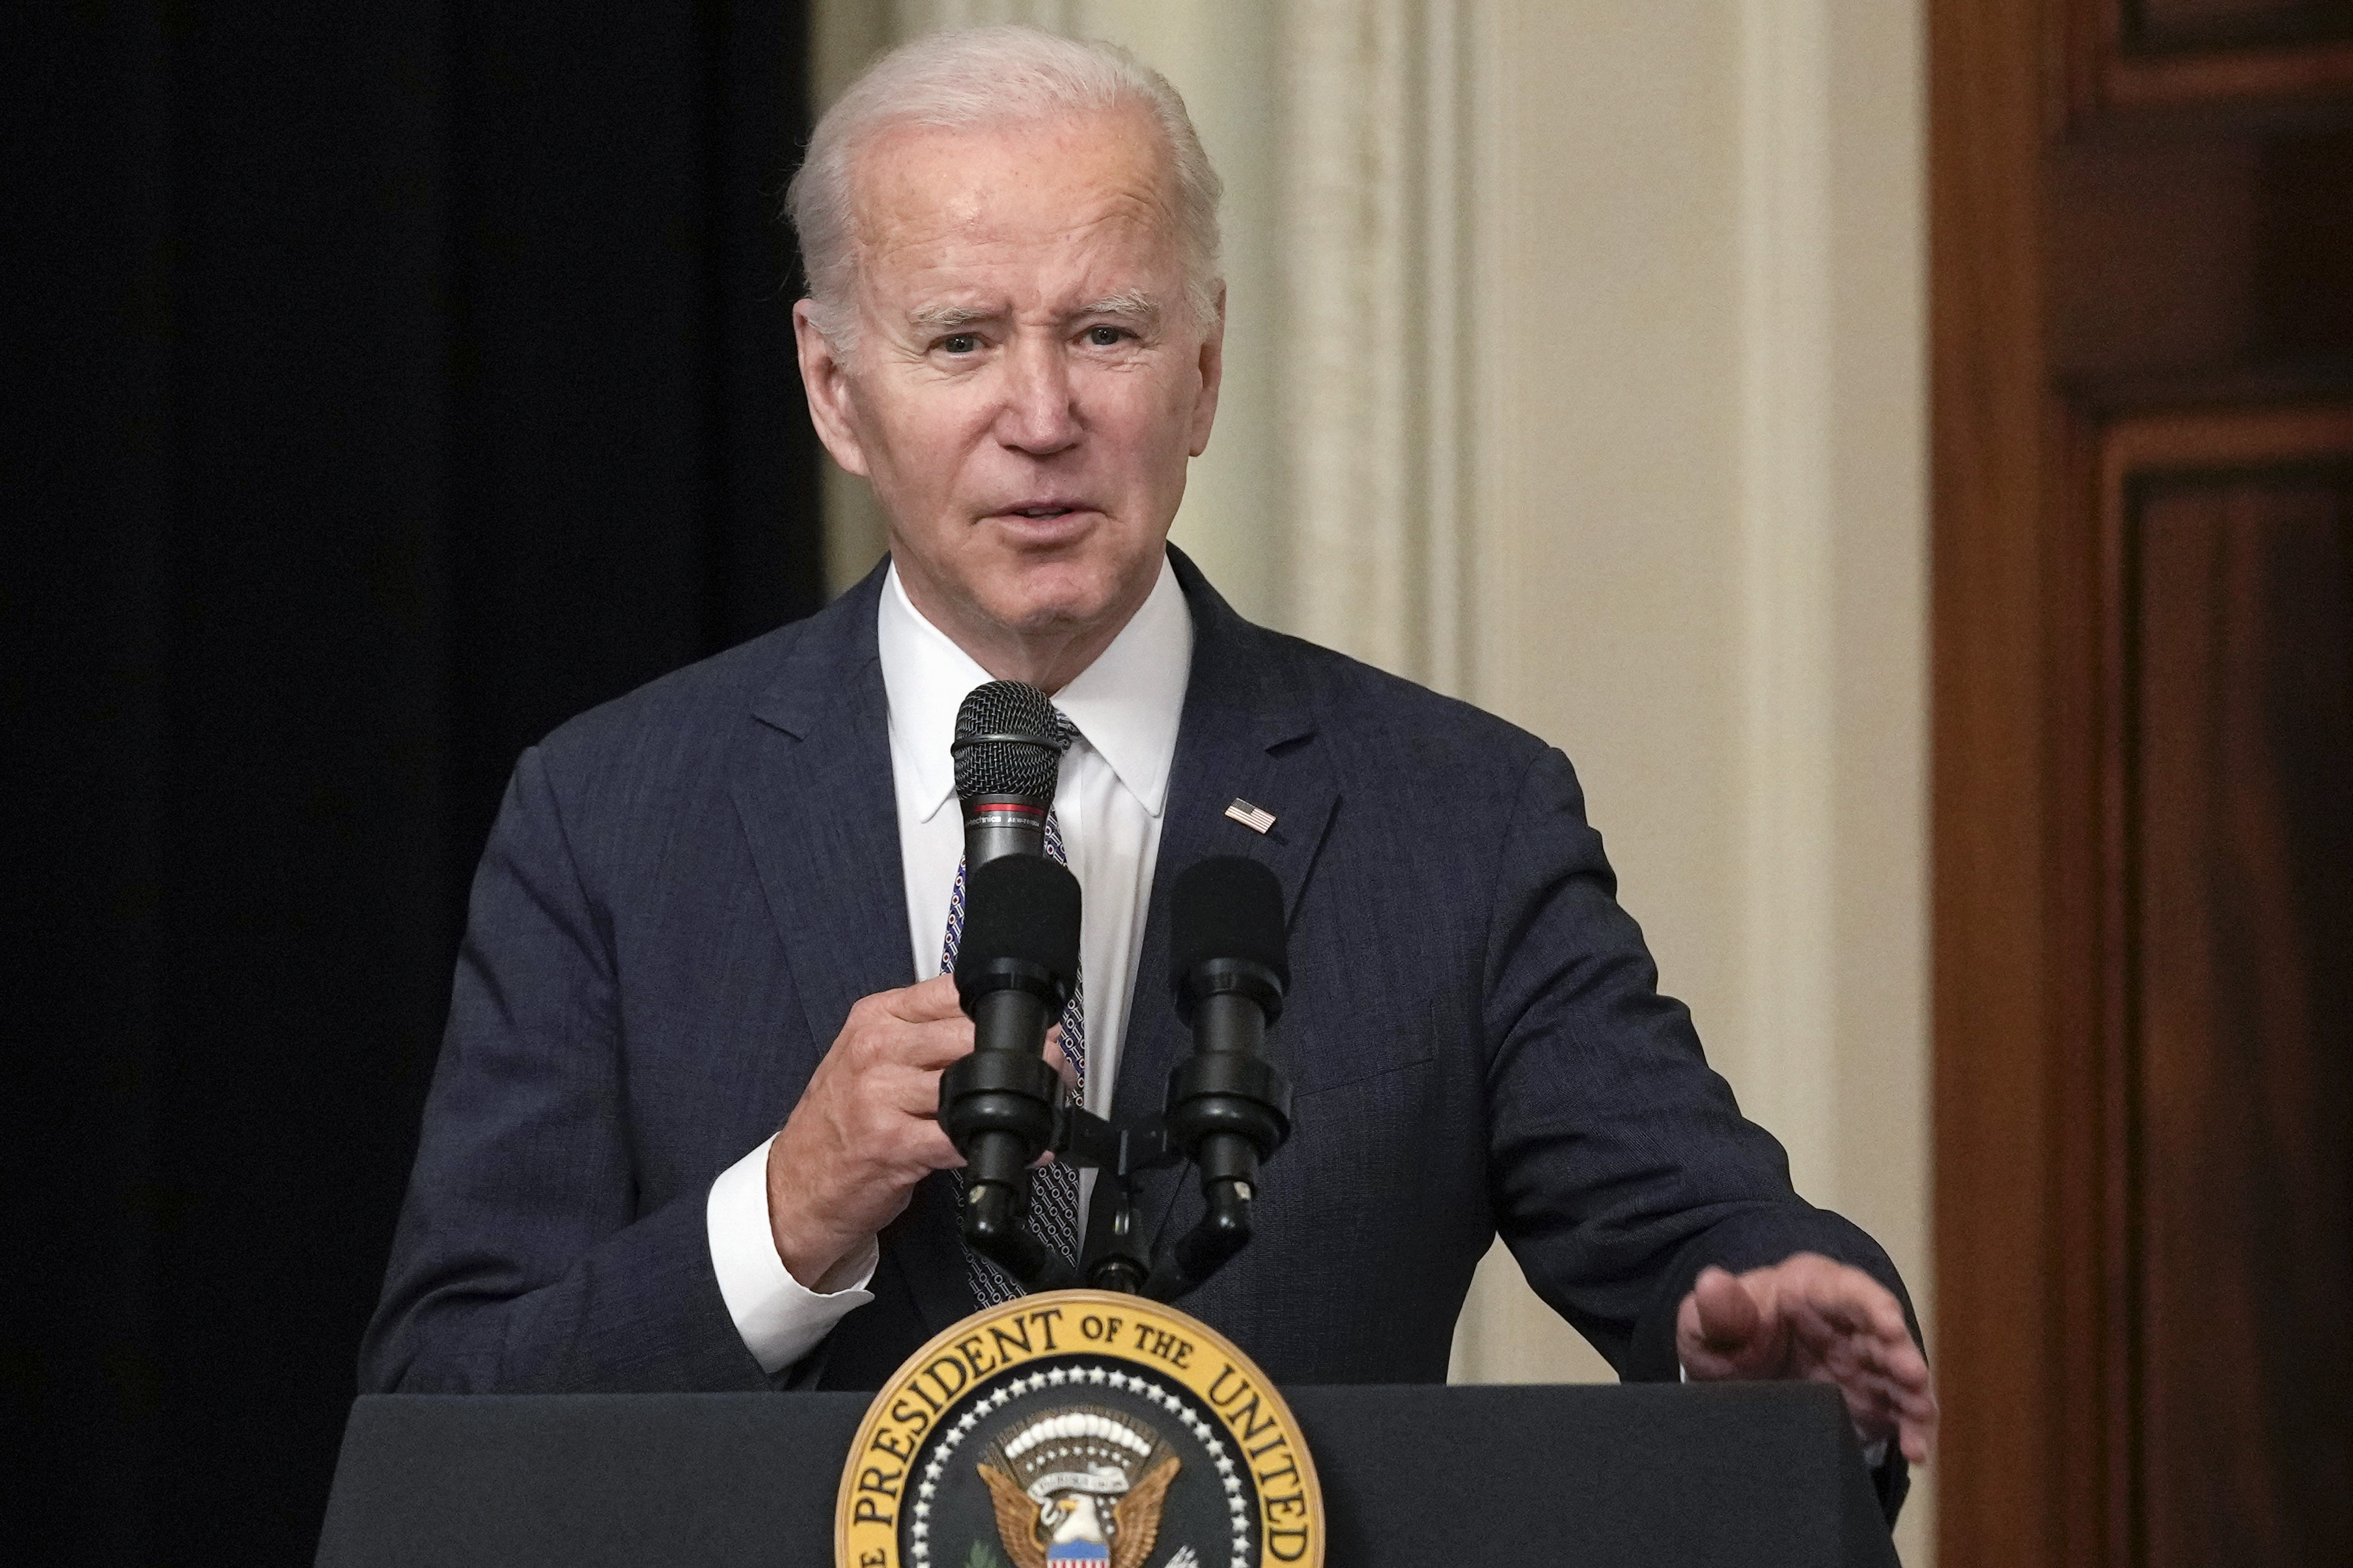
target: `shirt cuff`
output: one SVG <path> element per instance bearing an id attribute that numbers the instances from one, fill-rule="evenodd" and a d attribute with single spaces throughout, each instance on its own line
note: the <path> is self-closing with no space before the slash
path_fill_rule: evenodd
<path id="1" fill-rule="evenodd" d="M 785 1268 L 776 1247 L 768 1216 L 765 1166 L 773 1136 L 724 1171 L 713 1181 L 705 1207 L 708 1240 L 720 1291 L 738 1334 L 765 1373 L 772 1375 L 807 1355 L 848 1312 L 873 1300 L 868 1286 L 879 1261 L 879 1245 L 870 1238 L 861 1251 L 842 1260 L 818 1284 L 837 1287 L 825 1292 L 803 1285 Z"/>

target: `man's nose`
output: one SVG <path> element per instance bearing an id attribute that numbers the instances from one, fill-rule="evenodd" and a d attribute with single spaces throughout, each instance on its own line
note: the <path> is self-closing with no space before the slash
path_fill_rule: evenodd
<path id="1" fill-rule="evenodd" d="M 1003 444 L 1040 457 L 1067 448 L 1077 441 L 1081 428 L 1074 385 L 1067 360 L 1058 342 L 1026 337 L 1015 343 L 1006 361 L 1005 405 L 999 417 L 998 437 Z"/>

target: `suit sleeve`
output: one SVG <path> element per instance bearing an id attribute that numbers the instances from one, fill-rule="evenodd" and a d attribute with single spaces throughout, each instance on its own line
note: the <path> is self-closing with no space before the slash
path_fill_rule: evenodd
<path id="1" fill-rule="evenodd" d="M 421 1140 L 381 1302 L 361 1349 L 360 1381 L 364 1392 L 519 1392 L 763 1389 L 770 1384 L 734 1328 L 716 1279 L 707 1234 L 705 1193 L 699 1188 L 640 1213 L 624 1090 L 615 974 L 610 942 L 570 851 L 543 753 L 535 748 L 520 761 L 472 889 L 468 931 L 457 966 L 449 1023 L 426 1108 Z"/>
<path id="2" fill-rule="evenodd" d="M 1805 1203 L 1791 1188 L 1784 1150 L 1771 1135 L 1742 1116 L 1728 1085 L 1708 1067 L 1684 1005 L 1658 993 L 1656 971 L 1634 921 L 1615 902 L 1615 882 L 1567 757 L 1551 750 L 1536 757 L 1522 782 L 1499 863 L 1484 964 L 1492 1186 L 1499 1229 L 1535 1291 L 1589 1339 L 1628 1381 L 1675 1381 L 1674 1317 L 1704 1266 L 1739 1270 L 1773 1264 L 1798 1251 L 1816 1251 L 1865 1269 L 1910 1304 L 1883 1250 L 1850 1221 Z"/>

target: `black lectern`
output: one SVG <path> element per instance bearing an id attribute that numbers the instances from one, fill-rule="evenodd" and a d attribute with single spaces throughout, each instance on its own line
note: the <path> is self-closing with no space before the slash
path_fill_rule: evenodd
<path id="1" fill-rule="evenodd" d="M 1431 1568 L 1451 1563 L 1618 1564 L 1887 1565 L 1897 1561 L 1837 1394 L 1823 1384 L 1295 1388 L 1285 1390 L 1323 1477 L 1333 1568 Z M 869 1398 L 859 1394 L 362 1397 L 352 1411 L 318 1556 L 319 1568 L 613 1568 L 824 1564 L 831 1561 L 834 1500 L 844 1457 Z"/>

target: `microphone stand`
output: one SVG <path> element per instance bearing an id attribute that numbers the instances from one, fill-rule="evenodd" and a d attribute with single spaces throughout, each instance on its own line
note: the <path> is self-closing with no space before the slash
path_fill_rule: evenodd
<path id="1" fill-rule="evenodd" d="M 1116 1122 L 1066 1102 L 1053 1106 L 1050 1134 L 1042 1142 L 1058 1161 L 1116 1184 L 1108 1234 L 1088 1244 L 1089 1260 L 1074 1278 L 1069 1264 L 1041 1245 L 1007 1205 L 973 1201 L 963 1218 L 966 1241 L 1031 1290 L 1063 1288 L 1080 1279 L 1092 1288 L 1166 1301 L 1181 1300 L 1212 1277 L 1250 1242 L 1257 1164 L 1272 1154 L 1289 1136 L 1291 1091 L 1279 1071 L 1261 1057 L 1198 1050 L 1171 1074 L 1168 1112 Z M 1144 1174 L 1191 1161 L 1199 1163 L 1206 1209 L 1201 1218 L 1180 1238 L 1145 1241 L 1140 1218 L 1139 1186 Z M 967 1079 L 959 1089 L 982 1087 Z M 992 1083 L 1000 1094 L 1011 1086 Z"/>
<path id="2" fill-rule="evenodd" d="M 1291 1132 L 1291 1089 L 1262 1052 L 1288 986 L 1281 890 L 1264 867 L 1240 858 L 1217 857 L 1190 867 L 1175 886 L 1176 1002 L 1196 1047 L 1170 1074 L 1162 1114 L 1114 1122 L 1071 1103 L 1035 1047 L 1075 984 L 1079 889 L 1068 870 L 1038 856 L 993 857 L 970 873 L 967 921 L 955 977 L 976 1026 L 976 1049 L 942 1074 L 938 1121 L 968 1163 L 962 1231 L 967 1244 L 1032 1291 L 1086 1285 L 1167 1303 L 1203 1285 L 1250 1241 L 1257 1171 Z M 1027 1227 L 1035 1159 L 1048 1150 L 1060 1162 L 1113 1183 L 1108 1233 L 1091 1239 L 1079 1269 Z M 1205 1213 L 1182 1237 L 1144 1239 L 1138 1192 L 1143 1175 L 1189 1161 L 1198 1169 Z"/>

